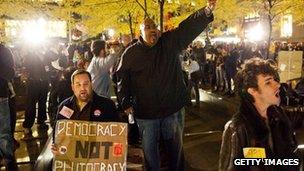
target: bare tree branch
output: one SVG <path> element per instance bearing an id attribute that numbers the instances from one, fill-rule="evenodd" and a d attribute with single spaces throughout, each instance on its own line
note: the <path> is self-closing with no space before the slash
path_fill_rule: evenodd
<path id="1" fill-rule="evenodd" d="M 149 17 L 149 13 L 148 15 L 147 10 L 138 0 L 135 0 L 138 5 L 142 8 L 145 14 L 145 16 Z"/>

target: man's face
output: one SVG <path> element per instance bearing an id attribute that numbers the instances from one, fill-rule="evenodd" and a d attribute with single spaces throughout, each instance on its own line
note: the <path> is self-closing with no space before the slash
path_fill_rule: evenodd
<path id="1" fill-rule="evenodd" d="M 256 92 L 252 94 L 256 102 L 265 106 L 278 105 L 280 104 L 280 98 L 279 93 L 280 83 L 275 80 L 273 76 L 260 74 L 260 75 L 257 76 L 258 86 L 258 90 L 255 90 Z"/>
<path id="2" fill-rule="evenodd" d="M 152 46 L 156 44 L 158 40 L 160 35 L 156 25 L 152 19 L 145 19 L 143 23 L 142 22 L 141 31 L 142 37 L 144 41 L 145 41 L 148 46 Z"/>
<path id="3" fill-rule="evenodd" d="M 92 95 L 92 84 L 90 80 L 88 75 L 86 74 L 79 74 L 74 77 L 74 82 L 72 84 L 72 89 L 78 101 L 84 102 L 88 102 Z"/>
<path id="4" fill-rule="evenodd" d="M 106 50 L 105 49 L 101 49 L 99 55 L 99 57 L 104 58 L 106 57 Z"/>

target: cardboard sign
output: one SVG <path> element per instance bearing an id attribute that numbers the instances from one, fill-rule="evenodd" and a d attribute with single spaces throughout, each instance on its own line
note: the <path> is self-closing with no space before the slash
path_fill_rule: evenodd
<path id="1" fill-rule="evenodd" d="M 53 163 L 53 170 L 60 171 L 104 171 L 108 170 L 125 171 L 126 169 L 127 147 L 127 123 L 105 122 L 90 122 L 86 121 L 64 120 L 60 120 L 56 122 L 55 137 L 55 144 L 57 144 L 60 154 L 55 156 Z"/>
<path id="2" fill-rule="evenodd" d="M 280 51 L 278 55 L 278 63 L 279 73 L 280 79 L 282 83 L 286 83 L 289 80 L 297 78 L 300 78 L 302 74 L 302 65 L 303 52 L 301 51 Z"/>

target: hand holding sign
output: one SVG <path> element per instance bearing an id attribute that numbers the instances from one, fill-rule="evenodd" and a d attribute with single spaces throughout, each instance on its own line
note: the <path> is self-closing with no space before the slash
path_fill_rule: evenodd
<path id="1" fill-rule="evenodd" d="M 59 151 L 57 145 L 53 143 L 51 146 L 51 151 L 53 154 L 55 156 L 59 154 Z"/>

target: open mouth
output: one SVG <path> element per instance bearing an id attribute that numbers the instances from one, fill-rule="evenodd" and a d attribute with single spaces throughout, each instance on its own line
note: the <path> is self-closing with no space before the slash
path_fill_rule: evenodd
<path id="1" fill-rule="evenodd" d="M 86 92 L 82 92 L 79 94 L 83 96 L 87 94 Z"/>

